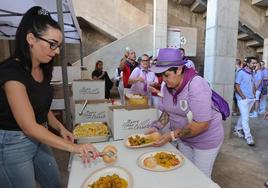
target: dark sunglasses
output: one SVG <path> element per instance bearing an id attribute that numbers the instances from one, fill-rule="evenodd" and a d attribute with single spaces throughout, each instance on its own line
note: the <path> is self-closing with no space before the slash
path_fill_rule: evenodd
<path id="1" fill-rule="evenodd" d="M 58 43 L 54 41 L 50 41 L 40 36 L 36 37 L 46 42 L 50 45 L 50 49 L 53 50 L 55 50 L 59 47 L 61 50 L 61 45 L 58 45 Z"/>

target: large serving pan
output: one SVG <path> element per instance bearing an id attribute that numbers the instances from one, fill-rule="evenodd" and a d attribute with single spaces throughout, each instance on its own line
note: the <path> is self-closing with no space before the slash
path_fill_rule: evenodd
<path id="1" fill-rule="evenodd" d="M 110 131 L 109 127 L 106 122 L 88 122 L 84 123 L 79 123 L 74 126 L 74 128 L 73 132 L 77 143 L 92 143 L 108 141 L 110 137 Z"/>

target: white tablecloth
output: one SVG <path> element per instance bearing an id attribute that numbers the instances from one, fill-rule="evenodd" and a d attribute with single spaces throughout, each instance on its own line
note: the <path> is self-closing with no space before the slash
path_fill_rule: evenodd
<path id="1" fill-rule="evenodd" d="M 180 152 L 170 144 L 167 144 L 161 148 L 151 147 L 135 149 L 130 149 L 124 146 L 124 141 L 115 141 L 113 142 L 109 142 L 99 143 L 95 144 L 96 148 L 101 151 L 106 145 L 110 144 L 115 146 L 118 150 L 118 160 L 112 165 L 122 167 L 128 170 L 132 174 L 134 183 L 133 184 L 133 188 L 219 188 L 219 186 L 207 177 L 185 157 L 184 164 L 180 167 L 176 169 L 170 171 L 162 172 L 154 172 L 142 169 L 137 164 L 137 160 L 141 154 L 152 151 L 163 150 L 171 151 L 176 152 Z M 105 164 L 100 158 L 85 166 L 78 155 L 74 155 L 72 160 L 70 173 L 68 185 L 68 188 L 79 188 L 86 178 L 96 170 L 104 167 L 111 166 Z"/>

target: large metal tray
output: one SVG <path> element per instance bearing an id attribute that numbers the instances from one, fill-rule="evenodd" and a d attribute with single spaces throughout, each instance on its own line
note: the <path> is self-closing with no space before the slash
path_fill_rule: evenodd
<path id="1" fill-rule="evenodd" d="M 78 126 L 83 126 L 83 124 L 86 124 L 85 125 L 89 123 L 101 123 L 106 125 L 108 129 L 108 135 L 102 136 L 93 136 L 83 137 L 75 138 L 76 142 L 79 143 L 92 143 L 103 142 L 108 141 L 111 136 L 111 132 L 109 127 L 106 122 L 87 122 L 85 123 L 80 123 L 75 125 L 75 127 Z"/>
<path id="2" fill-rule="evenodd" d="M 77 140 L 76 142 L 81 144 L 82 143 L 95 143 L 109 141 L 110 135 L 106 135 L 108 136 L 98 136 L 84 137 L 77 139 Z"/>

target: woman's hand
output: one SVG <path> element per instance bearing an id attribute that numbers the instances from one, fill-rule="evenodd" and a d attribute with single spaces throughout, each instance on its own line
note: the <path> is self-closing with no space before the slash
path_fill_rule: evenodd
<path id="1" fill-rule="evenodd" d="M 98 79 L 102 79 L 103 75 L 104 77 L 105 71 L 102 71 L 102 73 L 98 78 Z"/>
<path id="2" fill-rule="evenodd" d="M 78 154 L 80 154 L 82 158 L 83 163 L 89 163 L 90 161 L 91 155 L 94 160 L 99 156 L 99 153 L 93 145 L 89 143 L 85 144 L 73 144 L 73 148 L 71 152 Z"/>
<path id="3" fill-rule="evenodd" d="M 153 93 L 159 93 L 160 91 L 155 88 L 156 87 L 150 86 L 149 87 L 150 91 Z"/>
<path id="4" fill-rule="evenodd" d="M 158 146 L 156 147 L 162 146 L 168 142 L 170 142 L 172 139 L 170 133 L 170 132 L 163 134 L 158 141 L 154 142 L 153 146 Z"/>
<path id="5" fill-rule="evenodd" d="M 59 131 L 61 136 L 66 140 L 72 142 L 73 144 L 74 140 L 74 137 L 72 133 L 67 130 L 67 129 L 62 126 L 60 129 L 60 131 Z"/>

